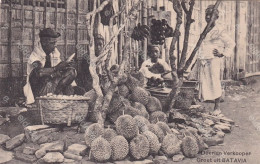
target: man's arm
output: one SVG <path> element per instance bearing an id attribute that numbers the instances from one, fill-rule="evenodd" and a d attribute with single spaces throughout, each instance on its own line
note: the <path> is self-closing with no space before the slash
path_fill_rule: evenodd
<path id="1" fill-rule="evenodd" d="M 233 54 L 233 51 L 236 44 L 235 43 L 229 36 L 225 31 L 222 31 L 220 38 L 224 44 L 225 48 L 223 54 L 224 56 L 229 57 Z"/>
<path id="2" fill-rule="evenodd" d="M 164 68 L 165 72 L 171 72 L 171 68 L 168 64 L 167 62 L 162 59 L 160 60 L 162 61 L 160 61 Z"/>
<path id="3" fill-rule="evenodd" d="M 49 68 L 42 68 L 42 63 L 41 65 L 40 61 L 36 61 L 32 63 L 33 66 L 35 70 L 37 75 L 40 77 L 47 76 L 56 77 L 58 71 L 63 69 L 68 65 L 70 64 L 66 62 L 61 62 L 56 66 Z"/>
<path id="4" fill-rule="evenodd" d="M 32 63 L 33 67 L 34 70 L 39 77 L 47 76 L 51 76 L 51 74 L 55 72 L 55 71 L 54 67 L 50 68 L 42 68 L 42 63 L 41 65 L 40 61 L 36 61 Z"/>
<path id="5" fill-rule="evenodd" d="M 161 74 L 156 74 L 149 71 L 149 69 L 150 65 L 152 64 L 147 61 L 146 61 L 144 62 L 143 63 L 140 69 L 140 72 L 144 74 L 143 75 L 147 78 L 155 77 L 156 78 L 161 78 Z"/>

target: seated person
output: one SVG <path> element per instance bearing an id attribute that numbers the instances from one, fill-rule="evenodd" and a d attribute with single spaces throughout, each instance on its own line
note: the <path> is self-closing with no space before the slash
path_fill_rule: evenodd
<path id="1" fill-rule="evenodd" d="M 147 49 L 148 56 L 151 58 L 143 62 L 141 67 L 140 70 L 147 79 L 156 79 L 160 81 L 162 81 L 165 79 L 171 79 L 171 76 L 167 75 L 168 74 L 171 72 L 171 68 L 170 67 L 164 60 L 159 58 L 160 52 L 159 46 L 153 45 L 149 45 Z"/>
<path id="2" fill-rule="evenodd" d="M 60 34 L 49 28 L 44 28 L 46 29 L 41 30 L 39 34 L 40 40 L 36 45 L 28 60 L 27 67 L 27 83 L 24 88 L 24 93 L 26 97 L 26 104 L 31 104 L 35 102 L 34 97 L 45 95 L 48 93 L 59 94 L 68 94 L 66 95 L 74 94 L 74 91 L 71 85 L 76 77 L 76 72 L 75 68 L 71 67 L 71 62 L 61 61 L 60 57 L 60 53 L 56 47 L 57 38 L 60 37 Z"/>
<path id="3" fill-rule="evenodd" d="M 89 70 L 90 62 L 89 54 L 85 54 L 84 58 L 82 60 L 81 66 L 81 70 L 77 78 L 77 84 L 85 89 L 86 92 L 90 91 L 92 88 L 92 86 L 93 80 Z M 98 34 L 97 33 L 94 37 L 95 51 L 95 56 L 98 57 L 101 52 L 101 51 L 104 46 L 104 39 L 102 35 Z M 97 66 L 97 73 L 101 78 L 102 74 L 100 66 L 98 68 Z"/>

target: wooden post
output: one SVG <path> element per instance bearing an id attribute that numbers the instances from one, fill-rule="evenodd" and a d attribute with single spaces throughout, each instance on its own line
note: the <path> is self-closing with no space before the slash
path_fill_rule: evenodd
<path id="1" fill-rule="evenodd" d="M 44 28 L 48 27 L 47 26 L 47 0 L 44 0 L 44 9 L 43 20 Z"/>
<path id="2" fill-rule="evenodd" d="M 22 11 L 21 18 L 21 23 L 22 33 L 24 32 L 24 0 L 21 0 L 21 13 Z M 21 68 L 22 66 L 21 70 L 21 74 L 22 78 L 21 79 L 23 80 L 24 71 L 23 68 L 23 51 L 21 51 L 19 52 L 20 56 L 19 55 L 20 58 Z M 22 35 L 21 44 L 23 46 L 24 46 L 23 43 L 23 35 Z"/>
<path id="3" fill-rule="evenodd" d="M 148 8 L 147 1 L 143 1 L 144 10 L 143 11 L 143 23 L 144 25 L 148 25 Z M 143 52 L 142 56 L 143 54 L 142 59 L 142 61 L 145 61 L 147 58 L 147 50 L 148 40 L 149 39 L 145 38 L 143 46 Z"/>
<path id="4" fill-rule="evenodd" d="M 236 3 L 235 22 L 235 42 L 236 44 L 235 49 L 234 64 L 234 73 L 235 77 L 234 77 L 236 81 L 238 79 L 239 67 L 239 54 L 238 50 L 240 37 L 239 38 L 240 27 L 239 29 L 240 21 L 240 0 L 237 0 Z"/>
<path id="5" fill-rule="evenodd" d="M 58 19 L 58 0 L 55 0 L 55 31 L 57 31 Z M 77 8 L 77 10 L 78 10 L 78 9 Z"/>
<path id="6" fill-rule="evenodd" d="M 67 28 L 68 30 L 68 20 L 67 22 L 68 16 L 68 5 L 67 1 L 64 1 L 65 5 L 65 25 L 62 27 L 66 29 L 63 29 L 65 34 L 64 38 L 65 40 L 65 57 L 69 55 L 67 54 L 68 52 L 68 39 L 67 34 L 68 36 L 67 30 L 68 32 Z"/>
<path id="7" fill-rule="evenodd" d="M 77 46 L 80 46 L 78 45 L 79 43 L 79 38 L 78 34 L 79 26 L 78 27 L 79 21 L 79 0 L 76 0 L 76 19 L 75 23 L 76 21 L 75 28 L 75 33 L 76 39 L 75 37 L 76 43 L 75 49 L 76 55 L 75 54 L 76 64 L 78 68 L 78 61 L 77 63 L 78 55 L 78 51 Z"/>
<path id="8" fill-rule="evenodd" d="M 11 81 L 12 77 L 12 46 L 11 48 L 12 44 L 12 0 L 10 0 L 9 3 L 9 21 L 8 36 L 8 64 L 9 66 L 8 77 Z M 11 83 L 7 83 L 10 85 L 11 85 Z"/>
<path id="9" fill-rule="evenodd" d="M 35 31 L 36 26 L 35 21 L 35 16 L 36 10 L 35 5 L 35 1 L 31 2 L 33 3 L 33 12 L 32 15 L 33 13 L 32 18 L 33 23 L 32 21 L 33 26 L 32 33 L 33 31 L 32 36 L 32 43 L 34 49 L 35 46 L 35 38 L 36 40 L 35 36 L 36 38 L 35 33 L 36 29 Z"/>

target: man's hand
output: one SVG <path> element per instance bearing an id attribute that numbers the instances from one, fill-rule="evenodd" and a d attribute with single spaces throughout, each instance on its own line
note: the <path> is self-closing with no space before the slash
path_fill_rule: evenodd
<path id="1" fill-rule="evenodd" d="M 220 53 L 219 52 L 217 49 L 214 49 L 213 52 L 214 56 L 219 57 L 223 57 L 224 55 Z"/>

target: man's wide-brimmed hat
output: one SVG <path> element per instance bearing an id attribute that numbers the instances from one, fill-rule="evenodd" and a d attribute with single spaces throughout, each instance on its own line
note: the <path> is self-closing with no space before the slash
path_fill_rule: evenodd
<path id="1" fill-rule="evenodd" d="M 40 31 L 39 36 L 40 38 L 44 37 L 51 38 L 57 38 L 61 36 L 61 34 L 57 32 L 50 28 L 45 28 L 41 30 Z"/>

